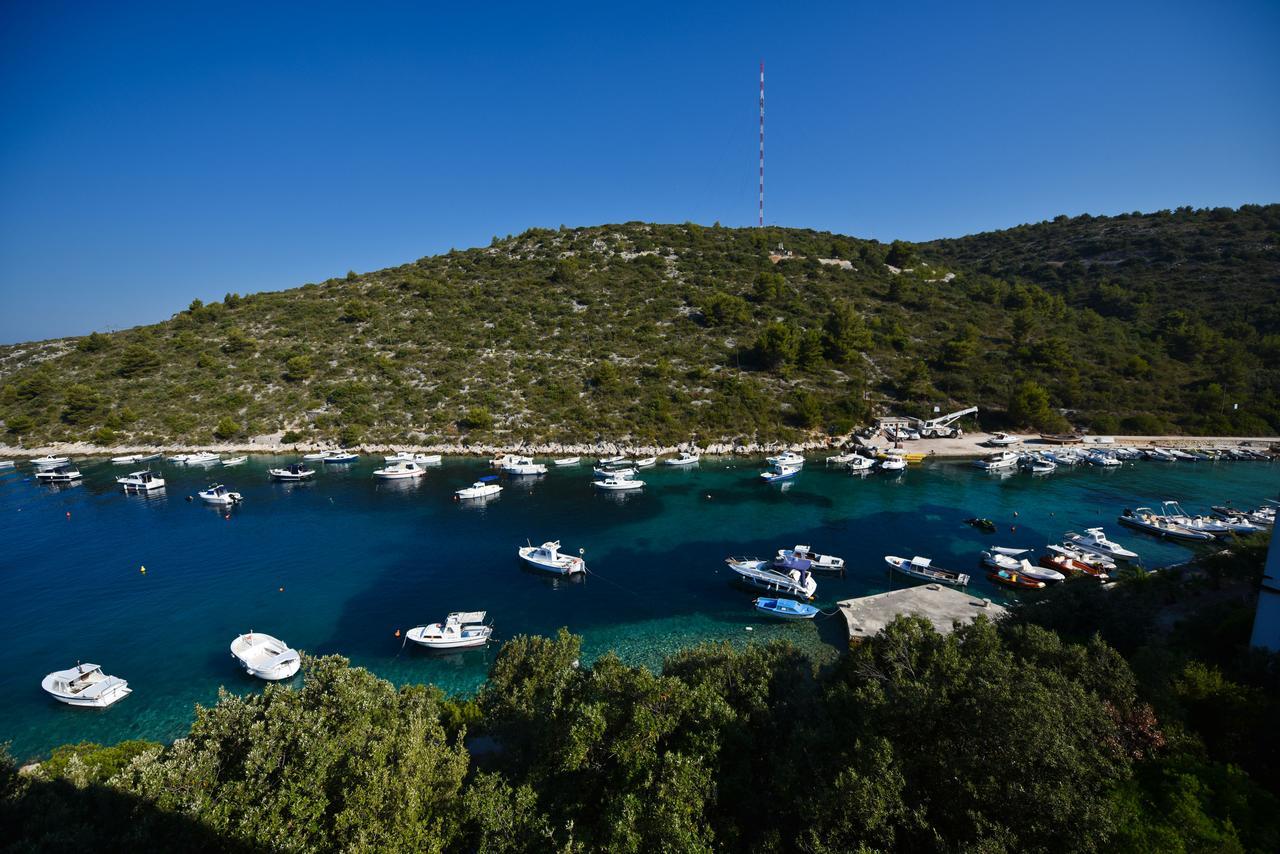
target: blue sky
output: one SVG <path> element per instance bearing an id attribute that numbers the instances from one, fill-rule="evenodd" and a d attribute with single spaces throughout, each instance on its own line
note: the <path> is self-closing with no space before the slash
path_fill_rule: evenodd
<path id="1" fill-rule="evenodd" d="M 764 58 L 767 76 L 767 222 L 885 239 L 954 236 L 1070 214 L 1280 202 L 1280 3 L 1166 2 L 729 4 L 464 4 L 6 3 L 0 10 L 0 336 L 5 343 L 162 320 L 194 299 L 281 288 L 390 265 L 537 226 L 643 220 L 752 225 L 756 216 L 757 63 Z"/>

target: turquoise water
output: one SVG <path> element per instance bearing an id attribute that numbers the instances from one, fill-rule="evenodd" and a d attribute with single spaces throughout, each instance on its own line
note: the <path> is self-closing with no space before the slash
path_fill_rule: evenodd
<path id="1" fill-rule="evenodd" d="M 883 591 L 907 583 L 886 574 L 883 554 L 928 555 L 939 565 L 973 572 L 973 593 L 1005 599 L 978 570 L 978 552 L 988 544 L 1041 547 L 1070 530 L 1100 523 L 1153 567 L 1187 558 L 1191 549 L 1150 539 L 1115 524 L 1120 509 L 1175 498 L 1197 510 L 1225 500 L 1253 505 L 1278 493 L 1280 469 L 1268 463 L 1136 463 L 1114 470 L 1060 471 L 1049 477 L 993 477 L 960 462 L 933 462 L 896 477 L 851 477 L 814 463 L 786 487 L 758 482 L 759 463 L 709 460 L 689 470 L 658 467 L 641 475 L 649 484 L 642 494 L 603 495 L 590 488 L 590 466 L 553 471 L 543 478 L 508 481 L 500 497 L 479 508 L 451 501 L 452 491 L 488 471 L 483 460 L 450 459 L 416 484 L 375 483 L 372 456 L 352 466 L 325 467 L 309 485 L 272 484 L 264 471 L 286 458 L 255 457 L 244 467 L 206 471 L 159 464 L 169 482 L 163 496 L 125 496 L 112 479 L 129 468 L 83 462 L 84 483 L 69 488 L 37 485 L 25 470 L 0 474 L 0 570 L 4 579 L 6 625 L 0 650 L 0 736 L 20 759 L 78 740 L 171 739 L 186 732 L 195 703 L 213 704 L 220 686 L 239 693 L 262 688 L 236 668 L 227 646 L 240 631 L 265 630 L 310 653 L 339 653 L 395 682 L 435 682 L 450 691 L 470 691 L 483 680 L 493 649 L 441 655 L 402 645 L 393 633 L 465 609 L 488 609 L 500 638 L 520 633 L 551 633 L 562 625 L 583 636 L 588 658 L 613 649 L 629 662 L 655 666 L 673 649 L 704 639 L 755 640 L 784 637 L 833 658 L 844 643 L 840 617 L 807 623 L 771 623 L 750 609 L 751 594 L 732 586 L 722 559 L 731 554 L 766 554 L 801 542 L 847 558 L 848 577 L 819 576 L 818 604 L 829 610 L 837 599 Z M 129 680 L 134 695 L 103 711 L 67 708 L 47 697 L 38 686 L 44 674 L 89 660 Z M 532 575 L 517 564 L 516 546 L 557 537 L 571 553 L 583 547 L 591 576 L 570 582 Z M 215 479 L 246 495 L 244 504 L 229 513 L 184 500 Z M 963 523 L 970 516 L 990 516 L 1001 528 L 987 536 Z"/>

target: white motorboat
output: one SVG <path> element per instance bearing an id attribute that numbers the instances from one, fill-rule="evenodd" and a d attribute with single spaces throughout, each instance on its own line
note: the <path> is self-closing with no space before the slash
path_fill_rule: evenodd
<path id="1" fill-rule="evenodd" d="M 273 468 L 268 471 L 270 478 L 274 480 L 286 482 L 294 482 L 306 480 L 314 476 L 315 470 L 309 468 L 301 463 L 293 463 L 286 467 L 282 468 Z"/>
<path id="2" fill-rule="evenodd" d="M 136 454 L 132 454 L 128 455 L 118 456 L 110 458 L 110 463 L 118 465 L 128 465 L 135 464 L 141 460 L 143 456 Z"/>
<path id="3" fill-rule="evenodd" d="M 496 482 L 499 478 L 495 475 L 487 475 L 474 482 L 471 486 L 455 490 L 455 497 L 460 500 L 485 498 L 496 495 L 502 491 L 502 486 Z"/>
<path id="4" fill-rule="evenodd" d="M 420 477 L 426 472 L 418 463 L 411 461 L 400 461 L 388 465 L 382 469 L 378 469 L 373 472 L 373 477 L 386 480 L 407 479 Z"/>
<path id="5" fill-rule="evenodd" d="M 358 455 L 344 449 L 334 450 L 323 457 L 324 464 L 345 464 L 352 463 L 358 460 Z"/>
<path id="6" fill-rule="evenodd" d="M 750 587 L 775 594 L 810 600 L 816 595 L 817 582 L 812 572 L 794 569 L 784 572 L 771 568 L 769 561 L 747 558 L 730 557 L 726 559 L 726 564 L 735 574 L 736 580 Z"/>
<path id="7" fill-rule="evenodd" d="M 974 466 L 987 471 L 995 471 L 1009 469 L 1016 467 L 1019 461 L 1019 455 L 1010 451 L 1004 451 L 989 455 L 982 459 L 973 461 Z"/>
<path id="8" fill-rule="evenodd" d="M 1199 457 L 1177 448 L 1162 448 L 1162 450 L 1177 460 L 1184 461 L 1198 461 Z"/>
<path id="9" fill-rule="evenodd" d="M 908 577 L 918 580 L 940 583 L 961 587 L 967 586 L 970 580 L 969 575 L 933 566 L 930 558 L 920 556 L 916 556 L 909 560 L 901 557 L 886 555 L 884 559 L 890 568 Z"/>
<path id="10" fill-rule="evenodd" d="M 1080 464 L 1084 461 L 1083 455 L 1075 451 L 1058 449 L 1060 450 L 1048 451 L 1042 452 L 1042 456 L 1048 459 L 1058 465 L 1073 466 Z"/>
<path id="11" fill-rule="evenodd" d="M 846 463 L 846 468 L 852 473 L 864 473 L 872 471 L 876 465 L 876 460 L 860 455 L 854 454 L 850 460 Z M 905 464 L 905 458 L 901 461 Z"/>
<path id="12" fill-rule="evenodd" d="M 16 467 L 14 461 L 8 460 L 0 460 L 0 469 L 12 469 Z"/>
<path id="13" fill-rule="evenodd" d="M 329 456 L 330 452 L 328 451 L 319 451 L 315 452 L 310 452 L 302 455 L 302 460 L 305 461 L 315 462 L 324 460 Z"/>
<path id="14" fill-rule="evenodd" d="M 648 457 L 640 458 L 634 461 L 634 467 L 640 469 L 652 467 L 657 464 L 657 458 L 652 456 Z"/>
<path id="15" fill-rule="evenodd" d="M 1215 539 L 1215 534 L 1185 528 L 1158 514 L 1148 507 L 1140 507 L 1135 510 L 1125 509 L 1118 518 L 1119 522 L 1131 528 L 1165 538 L 1198 541 L 1206 541 Z"/>
<path id="16" fill-rule="evenodd" d="M 248 457 L 243 455 L 222 460 L 222 467 L 232 467 L 241 465 L 247 462 Z"/>
<path id="17" fill-rule="evenodd" d="M 1120 460 L 1110 453 L 1095 450 L 1083 453 L 1085 461 L 1091 465 L 1099 467 L 1115 467 L 1123 464 Z"/>
<path id="18" fill-rule="evenodd" d="M 81 472 L 73 466 L 64 464 L 53 468 L 43 468 L 35 472 L 35 477 L 39 482 L 48 483 L 70 483 L 80 480 L 83 476 Z"/>
<path id="19" fill-rule="evenodd" d="M 230 506 L 240 503 L 243 499 L 241 493 L 230 491 L 223 484 L 214 484 L 198 493 L 199 497 L 207 503 L 222 506 Z"/>
<path id="20" fill-rule="evenodd" d="M 410 452 L 404 451 L 392 455 L 384 456 L 384 462 L 391 464 L 402 462 L 413 462 L 420 466 L 439 464 L 442 460 L 441 454 L 427 454 Z"/>
<path id="21" fill-rule="evenodd" d="M 771 483 L 788 480 L 797 476 L 802 470 L 800 466 L 780 464 L 775 464 L 774 469 L 760 473 L 760 478 L 766 482 Z"/>
<path id="22" fill-rule="evenodd" d="M 166 481 L 161 477 L 152 473 L 148 470 L 131 473 L 125 476 L 116 478 L 116 481 L 126 493 L 144 493 L 156 489 L 163 489 Z"/>
<path id="23" fill-rule="evenodd" d="M 845 568 L 845 562 L 843 558 L 831 555 L 817 553 L 809 545 L 797 545 L 790 549 L 779 549 L 775 558 L 775 566 L 780 566 L 783 561 L 799 561 L 807 564 L 807 568 L 817 571 L 829 571 L 842 572 Z"/>
<path id="24" fill-rule="evenodd" d="M 511 453 L 503 453 L 489 460 L 490 467 L 502 468 L 510 461 L 518 457 L 518 455 Z"/>
<path id="25" fill-rule="evenodd" d="M 1028 454 L 1021 457 L 1019 461 L 1019 466 L 1025 471 L 1035 474 L 1048 474 L 1053 472 L 1057 469 L 1057 464 L 1050 460 L 1035 454 Z"/>
<path id="26" fill-rule="evenodd" d="M 558 467 L 566 467 L 575 466 L 580 463 L 580 457 L 574 456 L 575 457 L 570 457 L 553 460 L 553 464 Z"/>
<path id="27" fill-rule="evenodd" d="M 1049 552 L 1076 561 L 1087 564 L 1106 574 L 1114 573 L 1117 568 L 1116 562 L 1103 554 L 1087 551 L 1073 544 L 1064 543 L 1062 544 L 1051 544 L 1046 547 Z"/>
<path id="28" fill-rule="evenodd" d="M 298 672 L 301 662 L 299 653 L 280 640 L 268 634 L 258 633 L 251 631 L 238 636 L 230 645 L 230 651 L 250 675 L 270 681 L 277 681 L 291 677 Z"/>
<path id="29" fill-rule="evenodd" d="M 986 444 L 993 447 L 1007 447 L 1023 442 L 1022 437 L 1002 432 L 995 432 L 986 442 Z"/>
<path id="30" fill-rule="evenodd" d="M 538 475 L 545 474 L 547 469 L 545 464 L 535 463 L 530 457 L 524 456 L 511 457 L 500 467 L 505 474 L 516 476 Z"/>
<path id="31" fill-rule="evenodd" d="M 882 471 L 893 472 L 900 472 L 906 470 L 908 466 L 908 462 L 906 458 L 898 454 L 890 453 L 878 462 L 879 467 Z"/>
<path id="32" fill-rule="evenodd" d="M 1233 533 L 1240 534 L 1250 534 L 1265 530 L 1267 526 L 1255 522 L 1243 515 L 1236 513 L 1220 513 L 1216 511 L 1213 519 Z"/>
<path id="33" fill-rule="evenodd" d="M 612 476 L 593 481 L 593 486 L 599 489 L 607 491 L 626 491 L 642 489 L 645 485 L 645 482 L 629 476 Z"/>
<path id="34" fill-rule="evenodd" d="M 994 547 L 982 553 L 983 563 L 997 570 L 1003 570 L 1047 583 L 1055 583 L 1065 581 L 1066 575 L 1051 568 L 1035 566 L 1021 556 L 1026 554 L 1031 550 L 1014 548 Z"/>
<path id="35" fill-rule="evenodd" d="M 672 466 L 687 466 L 697 464 L 700 460 L 700 452 L 680 451 L 676 457 L 668 458 L 663 461 L 665 465 Z"/>
<path id="36" fill-rule="evenodd" d="M 1101 527 L 1086 528 L 1084 534 L 1068 532 L 1065 537 L 1066 542 L 1073 544 L 1086 551 L 1122 560 L 1134 560 L 1138 558 L 1138 554 L 1108 539 Z"/>
<path id="37" fill-rule="evenodd" d="M 853 461 L 858 455 L 854 452 L 842 452 L 825 458 L 825 463 L 828 465 L 844 466 Z"/>
<path id="38" fill-rule="evenodd" d="M 537 547 L 530 545 L 518 548 L 518 555 L 525 563 L 536 570 L 558 575 L 571 575 L 586 572 L 585 562 L 581 556 L 564 555 L 560 553 L 561 543 L 557 541 L 549 541 Z"/>
<path id="39" fill-rule="evenodd" d="M 804 466 L 805 459 L 801 454 L 791 451 L 786 451 L 781 454 L 765 458 L 769 465 L 776 467 L 788 466 L 799 468 Z"/>
<path id="40" fill-rule="evenodd" d="M 635 467 L 621 467 L 613 464 L 613 466 L 593 467 L 593 476 L 598 479 L 614 477 L 628 478 L 633 477 L 639 472 Z"/>
<path id="41" fill-rule="evenodd" d="M 1173 461 L 1177 458 L 1171 453 L 1164 449 L 1153 447 L 1144 449 L 1144 455 L 1149 459 L 1163 461 Z"/>
<path id="42" fill-rule="evenodd" d="M 492 637 L 493 627 L 484 623 L 486 611 L 477 612 L 454 612 L 449 614 L 445 622 L 415 627 L 407 631 L 407 639 L 415 643 L 433 649 L 456 649 L 483 646 Z"/>
<path id="43" fill-rule="evenodd" d="M 1186 512 L 1177 500 L 1162 501 L 1162 514 L 1175 524 L 1190 530 L 1209 533 L 1215 536 L 1224 536 L 1237 530 L 1221 520 L 1202 515 L 1194 516 Z M 1256 526 L 1248 526 L 1256 530 Z"/>
<path id="44" fill-rule="evenodd" d="M 170 455 L 166 461 L 176 464 L 182 465 L 187 463 L 191 455 L 187 454 L 179 454 Z"/>
<path id="45" fill-rule="evenodd" d="M 48 468 L 66 465 L 70 462 L 69 458 L 64 456 L 58 456 L 50 454 L 43 457 L 35 458 L 31 460 L 33 466 L 37 468 Z"/>
<path id="46" fill-rule="evenodd" d="M 622 464 L 626 463 L 627 459 L 625 455 L 615 455 L 613 456 L 600 458 L 598 461 L 598 465 L 603 466 Z"/>
<path id="47" fill-rule="evenodd" d="M 210 452 L 200 452 L 189 455 L 186 460 L 186 465 L 212 465 L 221 461 L 220 455 Z"/>
<path id="48" fill-rule="evenodd" d="M 74 667 L 51 673 L 42 679 L 41 687 L 54 698 L 69 705 L 96 708 L 105 708 L 129 695 L 131 691 L 126 680 L 103 673 L 100 664 L 78 664 Z"/>

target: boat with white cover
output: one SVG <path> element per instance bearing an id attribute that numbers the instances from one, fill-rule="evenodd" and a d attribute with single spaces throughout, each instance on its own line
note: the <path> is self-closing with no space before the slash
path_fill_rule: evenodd
<path id="1" fill-rule="evenodd" d="M 973 461 L 974 466 L 987 471 L 1010 469 L 1017 466 L 1020 458 L 1018 454 L 1010 451 L 1004 451 L 989 455 L 982 459 Z"/>
<path id="2" fill-rule="evenodd" d="M 845 562 L 843 558 L 831 555 L 817 553 L 809 545 L 797 545 L 790 549 L 779 549 L 775 557 L 775 567 L 783 560 L 803 561 L 808 568 L 818 571 L 825 571 L 842 572 L 845 568 Z"/>
<path id="3" fill-rule="evenodd" d="M 564 555 L 560 553 L 561 544 L 559 540 L 546 542 L 537 548 L 529 544 L 518 548 L 518 556 L 529 566 L 539 571 L 559 575 L 570 575 L 586 572 L 585 562 L 581 556 Z"/>
<path id="4" fill-rule="evenodd" d="M 222 467 L 233 467 L 247 463 L 248 457 L 243 455 L 222 460 Z"/>
<path id="5" fill-rule="evenodd" d="M 69 458 L 64 456 L 58 456 L 50 454 L 42 457 L 31 459 L 32 465 L 37 468 L 47 468 L 65 465 L 70 462 Z"/>
<path id="6" fill-rule="evenodd" d="M 152 473 L 147 469 L 116 478 L 116 481 L 126 493 L 144 493 L 156 489 L 163 489 L 166 481 L 161 477 Z"/>
<path id="7" fill-rule="evenodd" d="M 1065 581 L 1066 575 L 1052 568 L 1035 566 L 1021 556 L 1029 553 L 1030 549 L 1021 549 L 1001 547 L 994 547 L 982 552 L 983 563 L 995 569 L 1014 573 L 1047 583 L 1056 583 Z"/>
<path id="8" fill-rule="evenodd" d="M 1048 474 L 1056 471 L 1057 464 L 1050 460 L 1037 455 L 1028 454 L 1021 458 L 1019 464 L 1022 469 L 1033 474 Z"/>
<path id="9" fill-rule="evenodd" d="M 1095 450 L 1083 453 L 1085 461 L 1091 465 L 1099 467 L 1114 467 L 1122 465 L 1122 461 L 1110 453 Z"/>
<path id="10" fill-rule="evenodd" d="M 372 472 L 375 478 L 387 480 L 408 479 L 420 477 L 426 472 L 418 463 L 411 461 L 399 461 Z"/>
<path id="11" fill-rule="evenodd" d="M 413 462 L 421 466 L 439 464 L 442 460 L 442 455 L 438 454 L 429 454 L 409 452 L 405 451 L 386 456 L 384 456 L 384 462 L 393 464 L 399 462 Z"/>
<path id="12" fill-rule="evenodd" d="M 578 465 L 580 462 L 581 457 L 573 456 L 575 457 L 570 457 L 553 460 L 553 464 L 558 467 L 568 467 Z"/>
<path id="13" fill-rule="evenodd" d="M 847 462 L 846 467 L 851 473 L 867 473 L 873 470 L 876 466 L 876 460 L 861 455 L 853 454 L 852 459 Z"/>
<path id="14" fill-rule="evenodd" d="M 1128 527 L 1164 538 L 1197 541 L 1209 541 L 1215 538 L 1214 534 L 1189 529 L 1176 524 L 1162 515 L 1156 514 L 1150 507 L 1140 507 L 1135 510 L 1125 509 L 1117 520 Z"/>
<path id="15" fill-rule="evenodd" d="M 501 467 L 502 471 L 509 475 L 518 476 L 539 475 L 547 473 L 546 464 L 535 463 L 532 458 L 525 456 L 510 457 Z"/>
<path id="16" fill-rule="evenodd" d="M 941 583 L 959 587 L 967 586 L 970 580 L 969 575 L 933 566 L 930 558 L 919 556 L 915 556 L 909 560 L 898 556 L 886 555 L 884 559 L 891 569 L 910 578 L 921 581 Z"/>
<path id="17" fill-rule="evenodd" d="M 993 447 L 1005 447 L 1017 444 L 1022 441 L 1022 437 L 1002 432 L 995 432 L 986 442 L 986 444 Z"/>
<path id="18" fill-rule="evenodd" d="M 358 460 L 358 455 L 345 449 L 334 450 L 323 457 L 324 464 L 345 464 L 352 463 Z"/>
<path id="19" fill-rule="evenodd" d="M 636 479 L 630 476 L 612 476 L 593 481 L 593 486 L 600 490 L 617 492 L 620 491 L 629 491 L 642 489 L 645 485 L 644 481 Z"/>
<path id="20" fill-rule="evenodd" d="M 878 464 L 881 471 L 894 472 L 898 472 L 905 471 L 909 465 L 908 460 L 903 456 L 898 454 L 890 453 L 883 458 L 879 460 Z"/>
<path id="21" fill-rule="evenodd" d="M 199 452 L 187 456 L 186 465 L 210 465 L 221 462 L 220 455 L 210 452 Z"/>
<path id="22" fill-rule="evenodd" d="M 736 580 L 748 586 L 778 595 L 791 596 L 806 600 L 814 598 L 817 588 L 817 582 L 813 573 L 794 569 L 787 572 L 776 570 L 770 567 L 770 562 L 751 558 L 741 558 L 731 557 L 726 559 L 726 564 L 735 574 Z"/>
<path id="23" fill-rule="evenodd" d="M 1107 538 L 1102 527 L 1086 528 L 1084 534 L 1068 532 L 1065 537 L 1065 541 L 1075 545 L 1086 551 L 1104 555 L 1121 560 L 1134 560 L 1138 558 L 1138 554 Z"/>
<path id="24" fill-rule="evenodd" d="M 657 458 L 653 456 L 636 459 L 634 462 L 634 466 L 638 469 L 653 467 L 657 464 Z"/>
<path id="25" fill-rule="evenodd" d="M 49 483 L 70 483 L 80 480 L 83 476 L 81 472 L 72 465 L 61 465 L 53 468 L 46 468 L 36 471 L 34 475 L 38 482 Z"/>
<path id="26" fill-rule="evenodd" d="M 770 465 L 776 467 L 784 466 L 803 467 L 805 459 L 801 454 L 791 451 L 786 451 L 778 455 L 767 457 L 766 462 Z"/>
<path id="27" fill-rule="evenodd" d="M 329 455 L 330 451 L 318 451 L 302 454 L 302 461 L 309 461 L 313 462 L 325 460 Z"/>
<path id="28" fill-rule="evenodd" d="M 282 468 L 271 468 L 268 473 L 273 480 L 288 482 L 293 482 L 306 480 L 314 476 L 315 471 L 301 463 L 294 463 Z"/>
<path id="29" fill-rule="evenodd" d="M 425 647 L 433 649 L 455 649 L 476 647 L 485 645 L 492 636 L 493 627 L 484 623 L 486 611 L 450 613 L 444 622 L 414 627 L 407 632 L 408 640 Z"/>
<path id="30" fill-rule="evenodd" d="M 198 496 L 206 503 L 222 506 L 228 506 L 240 503 L 243 499 L 240 493 L 228 490 L 226 486 L 221 484 L 214 484 L 205 489 L 198 492 Z"/>
<path id="31" fill-rule="evenodd" d="M 230 645 L 230 651 L 250 675 L 269 681 L 276 681 L 288 678 L 296 674 L 300 667 L 301 661 L 299 653 L 280 640 L 270 635 L 251 631 L 238 636 Z"/>
<path id="32" fill-rule="evenodd" d="M 686 466 L 695 464 L 700 461 L 700 453 L 687 451 L 680 451 L 676 457 L 668 458 L 663 461 L 665 465 L 672 466 Z"/>
<path id="33" fill-rule="evenodd" d="M 486 498 L 496 495 L 502 491 L 503 487 L 497 482 L 498 478 L 495 474 L 482 477 L 470 486 L 455 490 L 455 497 L 461 500 Z"/>
<path id="34" fill-rule="evenodd" d="M 126 680 L 103 673 L 100 665 L 88 663 L 78 664 L 74 667 L 51 673 L 42 679 L 41 687 L 54 698 L 69 705 L 94 708 L 105 708 L 129 695 L 131 691 Z"/>

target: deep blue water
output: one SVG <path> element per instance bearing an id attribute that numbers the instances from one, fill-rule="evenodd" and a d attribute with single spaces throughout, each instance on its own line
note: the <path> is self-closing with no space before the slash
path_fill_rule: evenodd
<path id="1" fill-rule="evenodd" d="M 1007 599 L 977 571 L 978 552 L 987 544 L 1042 547 L 1066 531 L 1100 523 L 1153 567 L 1187 558 L 1192 551 L 1121 528 L 1113 521 L 1121 509 L 1177 497 L 1190 509 L 1229 500 L 1251 505 L 1278 494 L 1280 467 L 1263 463 L 1138 463 L 1107 471 L 1086 468 L 1038 478 L 1020 474 L 999 479 L 959 462 L 932 462 L 897 477 L 851 477 L 814 463 L 784 489 L 758 482 L 759 463 L 707 459 L 690 470 L 659 467 L 641 474 L 649 485 L 641 495 L 598 495 L 590 486 L 590 466 L 553 471 L 543 478 L 507 481 L 503 495 L 480 508 L 452 502 L 452 491 L 488 471 L 483 460 L 452 458 L 414 485 L 373 482 L 374 457 L 352 466 L 326 467 L 310 485 L 270 484 L 264 470 L 286 458 L 256 457 L 243 467 L 209 471 L 158 464 L 169 482 L 164 495 L 125 496 L 112 480 L 129 468 L 84 461 L 85 482 L 68 488 L 37 485 L 26 470 L 0 472 L 0 558 L 6 617 L 0 653 L 0 736 L 21 759 L 79 740 L 172 739 L 187 731 L 194 703 L 215 703 L 219 686 L 241 693 L 262 688 L 236 668 L 227 647 L 236 634 L 252 629 L 269 632 L 310 653 L 340 653 L 396 682 L 435 682 L 450 691 L 470 691 L 483 680 L 493 649 L 441 655 L 403 646 L 393 633 L 465 609 L 488 609 L 499 636 L 553 632 L 562 625 L 583 636 L 588 658 L 614 649 L 627 661 L 656 667 L 671 650 L 703 639 L 758 640 L 783 636 L 831 657 L 844 645 L 840 617 L 801 624 L 775 624 L 753 614 L 749 593 L 732 586 L 722 558 L 731 554 L 765 554 L 800 542 L 847 558 L 848 577 L 819 576 L 818 605 L 829 609 L 837 599 L 876 593 L 905 583 L 886 574 L 883 554 L 929 555 L 938 565 L 972 571 L 976 594 Z M 78 660 L 92 661 L 129 680 L 134 694 L 104 712 L 68 708 L 43 695 L 39 679 Z M 558 537 L 571 552 L 583 547 L 591 575 L 574 583 L 549 579 L 521 569 L 515 547 Z M 185 499 L 212 480 L 224 481 L 247 499 L 229 514 Z M 962 520 L 987 515 L 1001 525 L 997 535 L 983 535 Z"/>

